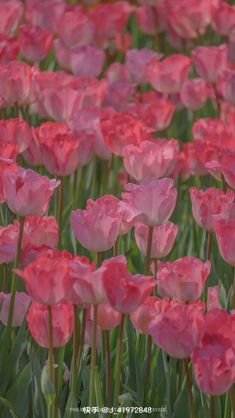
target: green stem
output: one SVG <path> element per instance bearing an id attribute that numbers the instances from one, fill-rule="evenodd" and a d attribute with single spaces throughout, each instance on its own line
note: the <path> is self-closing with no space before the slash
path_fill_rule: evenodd
<path id="1" fill-rule="evenodd" d="M 2 266 L 3 270 L 3 284 L 2 288 L 3 292 L 8 292 L 8 265 L 5 263 L 4 262 Z"/>
<path id="2" fill-rule="evenodd" d="M 14 311 L 15 298 L 17 283 L 17 278 L 15 273 L 13 273 L 11 288 L 11 297 L 9 310 L 7 327 L 8 327 L 9 332 L 11 330 L 13 317 Z M 15 264 L 16 268 L 19 265 L 20 261 L 21 249 L 23 236 L 24 224 L 24 217 L 20 217 L 19 222 L 20 225 L 17 246 L 16 260 Z"/>
<path id="3" fill-rule="evenodd" d="M 48 351 L 49 349 L 48 355 L 49 353 L 48 363 L 49 361 L 49 373 L 52 384 L 53 382 L 54 391 L 56 391 L 55 379 L 54 362 L 54 353 L 53 334 L 53 327 L 52 310 L 52 306 L 48 304 L 48 330 L 49 346 Z M 52 417 L 55 417 L 55 412 L 56 410 L 55 399 L 51 405 Z"/>
<path id="4" fill-rule="evenodd" d="M 113 256 L 118 256 L 118 236 L 113 247 Z"/>
<path id="5" fill-rule="evenodd" d="M 210 396 L 210 418 L 216 418 L 216 407 L 215 403 L 216 397 L 214 396 Z"/>
<path id="6" fill-rule="evenodd" d="M 97 267 L 101 266 L 103 260 L 103 256 L 102 252 L 97 252 Z"/>
<path id="7" fill-rule="evenodd" d="M 115 378 L 114 397 L 114 407 L 117 407 L 119 402 L 120 385 L 121 365 L 122 349 L 123 345 L 124 327 L 125 320 L 125 316 L 126 315 L 122 314 L 120 326 L 120 330 L 119 334 L 117 351 L 116 353 L 115 372 Z"/>
<path id="8" fill-rule="evenodd" d="M 212 242 L 212 233 L 208 231 L 207 234 L 207 247 L 206 258 L 209 262 L 211 258 Z M 207 308 L 208 291 L 209 281 L 208 283 L 209 278 L 207 278 L 205 285 L 204 294 L 204 299 L 205 305 Z"/>
<path id="9" fill-rule="evenodd" d="M 235 418 L 235 400 L 234 389 L 233 385 L 230 389 L 229 393 L 230 397 L 231 406 L 232 414 L 232 418 Z"/>
<path id="10" fill-rule="evenodd" d="M 63 204 L 63 198 L 64 180 L 65 179 L 61 178 L 59 187 L 57 189 L 57 220 L 59 228 L 59 238 L 58 247 L 61 248 L 62 229 L 62 222 Z"/>
<path id="11" fill-rule="evenodd" d="M 105 341 L 106 357 L 106 405 L 109 406 L 111 405 L 111 376 L 110 351 L 109 335 L 109 331 L 108 330 L 104 330 Z"/>
<path id="12" fill-rule="evenodd" d="M 85 309 L 83 309 L 82 316 L 81 330 L 80 339 L 80 345 L 79 349 L 78 358 L 77 364 L 78 364 L 77 368 L 79 371 L 81 359 L 83 351 L 85 339 L 85 332 L 86 324 L 87 310 Z"/>
<path id="13" fill-rule="evenodd" d="M 79 323 L 78 310 L 76 305 L 73 305 L 73 321 L 74 325 L 73 336 L 73 348 L 72 367 L 72 380 L 71 389 L 74 395 L 76 395 L 77 387 L 77 375 L 78 355 L 78 327 Z"/>
<path id="14" fill-rule="evenodd" d="M 144 406 L 147 402 L 147 399 L 149 391 L 150 378 L 151 370 L 152 349 L 152 338 L 149 334 L 147 337 L 147 355 L 146 364 L 145 383 L 145 387 L 144 402 Z"/>
<path id="15" fill-rule="evenodd" d="M 146 257 L 145 266 L 145 274 L 148 274 L 150 269 L 151 253 L 152 244 L 153 232 L 153 226 L 149 226 L 148 232 L 147 247 Z"/>
<path id="16" fill-rule="evenodd" d="M 195 418 L 194 402 L 193 398 L 192 387 L 192 382 L 190 372 L 188 365 L 188 359 L 185 359 L 184 362 L 185 370 L 186 374 L 186 378 L 188 389 L 189 404 L 190 414 L 190 418 Z"/>
<path id="17" fill-rule="evenodd" d="M 97 323 L 97 305 L 93 305 L 93 310 L 94 316 L 93 314 L 92 333 L 92 338 L 91 359 L 90 378 L 89 397 L 89 405 L 90 407 L 95 406 L 95 379 L 96 359 L 96 343 Z"/>

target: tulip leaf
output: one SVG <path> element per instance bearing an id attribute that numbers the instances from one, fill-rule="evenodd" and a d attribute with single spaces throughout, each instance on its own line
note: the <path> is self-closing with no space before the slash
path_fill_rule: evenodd
<path id="1" fill-rule="evenodd" d="M 4 397 L 13 404 L 20 418 L 24 418 L 28 412 L 28 408 L 30 404 L 29 399 L 29 386 L 32 380 L 32 368 L 31 363 L 28 363 L 18 376 L 15 381 L 13 385 L 8 391 Z"/>

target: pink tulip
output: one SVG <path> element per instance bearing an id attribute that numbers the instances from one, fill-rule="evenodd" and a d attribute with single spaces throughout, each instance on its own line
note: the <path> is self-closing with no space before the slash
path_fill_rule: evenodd
<path id="1" fill-rule="evenodd" d="M 57 22 L 56 27 L 59 37 L 67 47 L 71 47 L 77 45 L 81 46 L 84 45 L 90 45 L 93 40 L 94 36 L 94 25 L 88 14 L 85 14 L 82 9 L 74 11 L 69 10 L 64 12 L 61 17 Z"/>
<path id="2" fill-rule="evenodd" d="M 191 64 L 190 58 L 184 55 L 178 54 L 173 54 L 160 61 L 156 60 L 158 59 L 153 58 L 147 66 L 147 76 L 149 81 L 154 89 L 161 93 L 172 94 L 180 92 L 183 85 L 187 78 L 188 74 Z"/>
<path id="3" fill-rule="evenodd" d="M 207 0 L 179 0 L 176 2 L 173 0 L 166 0 L 166 10 L 168 23 L 170 26 L 180 37 L 188 39 L 192 39 L 196 38 L 200 35 L 204 34 L 207 27 L 211 22 L 212 4 Z"/>
<path id="4" fill-rule="evenodd" d="M 235 71 L 232 69 L 226 69 L 221 73 L 216 86 L 220 96 L 226 101 L 230 104 L 235 105 Z"/>
<path id="5" fill-rule="evenodd" d="M 150 322 L 154 319 L 155 319 L 157 313 L 161 313 L 157 310 L 162 307 L 161 300 L 161 299 L 155 296 L 148 296 L 144 301 L 135 311 L 131 312 L 130 316 L 131 322 L 133 326 L 137 331 L 138 332 L 143 334 L 148 335 L 148 329 Z"/>
<path id="6" fill-rule="evenodd" d="M 177 192 L 173 184 L 173 180 L 168 178 L 158 180 L 154 179 L 147 179 L 143 181 L 138 185 L 129 183 L 125 187 L 126 192 L 122 193 L 123 206 L 129 210 L 129 215 L 126 220 L 130 222 L 133 218 L 149 226 L 156 226 L 161 224 L 170 218 L 176 204 Z"/>
<path id="7" fill-rule="evenodd" d="M 23 321 L 28 309 L 31 302 L 31 299 L 26 293 L 22 292 L 16 292 L 15 299 L 14 312 L 13 316 L 12 325 L 14 327 L 20 327 Z M 1 291 L 0 296 L 0 320 L 6 327 L 8 320 L 8 316 L 11 297 L 11 294 L 7 294 Z"/>
<path id="8" fill-rule="evenodd" d="M 11 61 L 16 60 L 19 53 L 19 46 L 18 39 L 14 37 L 11 37 L 6 35 L 0 34 L 0 65 L 4 65 Z"/>
<path id="9" fill-rule="evenodd" d="M 193 187 L 189 189 L 192 205 L 192 210 L 194 218 L 201 228 L 205 229 L 210 232 L 214 232 L 214 215 L 220 214 L 228 204 L 234 202 L 235 195 L 231 190 L 225 193 L 220 189 L 215 188 L 211 187 L 204 190 L 199 190 Z"/>
<path id="10" fill-rule="evenodd" d="M 209 172 L 212 176 L 221 181 L 223 176 L 227 184 L 233 189 L 235 188 L 235 150 L 231 151 L 224 150 L 217 154 L 216 160 L 213 159 L 205 165 L 205 167 Z"/>
<path id="11" fill-rule="evenodd" d="M 196 79 L 188 79 L 184 84 L 180 93 L 180 97 L 184 106 L 189 109 L 194 110 L 192 111 L 199 109 L 205 105 L 206 101 L 208 98 L 209 88 L 207 83 L 205 80 L 198 78 L 194 78 Z"/>
<path id="12" fill-rule="evenodd" d="M 150 322 L 148 330 L 154 341 L 159 347 L 163 349 L 172 357 L 181 359 L 189 357 L 200 341 L 203 335 L 204 329 L 204 306 L 202 302 L 196 302 L 189 304 L 184 304 L 186 303 L 172 301 L 167 304 L 167 300 L 163 299 L 160 303 L 163 304 L 163 309 L 159 308 L 154 319 Z"/>
<path id="13" fill-rule="evenodd" d="M 107 300 L 113 309 L 124 314 L 135 311 L 144 301 L 150 294 L 154 287 L 155 283 L 152 277 L 153 276 L 133 275 L 127 271 L 127 260 L 123 257 L 114 257 L 103 263 L 102 267 L 103 271 L 103 284 Z"/>
<path id="14" fill-rule="evenodd" d="M 227 45 L 223 45 L 217 46 L 202 46 L 194 48 L 192 52 L 192 59 L 195 66 L 196 70 L 200 77 L 213 83 L 217 83 L 216 82 L 219 76 L 226 67 L 227 63 Z"/>
<path id="15" fill-rule="evenodd" d="M 235 246 L 235 203 L 230 203 L 225 209 L 222 213 L 214 217 L 214 228 L 219 249 L 221 255 L 224 260 L 230 265 L 235 266 L 235 250 L 234 252 Z"/>
<path id="16" fill-rule="evenodd" d="M 59 19 L 61 19 L 63 11 L 64 11 L 66 6 L 65 3 L 59 0 L 27 0 L 25 7 L 27 21 L 31 24 L 37 26 L 55 31 L 56 31 L 56 24 Z"/>
<path id="17" fill-rule="evenodd" d="M 52 327 L 53 343 L 53 347 L 60 347 L 64 345 L 68 342 L 71 337 L 73 329 L 73 308 L 71 304 L 67 302 L 63 302 L 52 306 L 51 308 L 52 312 Z M 49 348 L 49 341 L 48 318 L 48 307 L 42 304 L 36 302 L 32 302 L 27 315 L 27 322 L 29 330 L 32 336 L 37 343 L 42 347 Z"/>
<path id="18" fill-rule="evenodd" d="M 174 244 L 178 230 L 178 225 L 171 223 L 173 222 L 166 221 L 161 225 L 153 227 L 153 234 L 151 250 L 151 258 L 155 258 L 160 259 L 167 256 L 170 252 Z M 147 252 L 148 229 L 147 225 L 136 222 L 134 227 L 135 237 L 136 244 L 143 255 L 146 256 Z"/>
<path id="19" fill-rule="evenodd" d="M 141 6 L 143 7 L 138 7 L 136 10 L 136 16 L 137 22 L 142 32 L 147 34 L 150 35 L 156 35 L 158 31 L 156 14 L 155 13 L 153 8 L 146 6 Z"/>
<path id="20" fill-rule="evenodd" d="M 60 183 L 54 179 L 50 180 L 48 177 L 39 175 L 38 173 L 30 169 L 24 169 L 18 166 L 13 166 L 15 167 L 5 169 L 3 173 L 3 184 L 6 202 L 12 212 L 21 216 L 32 215 L 39 215 L 41 216 L 48 210 L 49 202 L 54 190 Z"/>
<path id="21" fill-rule="evenodd" d="M 71 51 L 71 68 L 73 73 L 77 76 L 81 76 L 85 75 L 94 77 L 98 77 L 102 71 L 105 59 L 105 53 L 102 49 L 96 48 L 89 46 L 84 46 L 80 47 L 77 47 Z"/>
<path id="22" fill-rule="evenodd" d="M 119 231 L 121 220 L 121 218 L 118 212 L 116 212 L 117 206 L 116 200 L 111 195 L 107 195 L 100 198 L 95 201 L 88 199 L 86 208 L 85 210 L 77 209 L 76 211 L 72 211 L 70 220 L 71 222 L 72 229 L 78 241 L 86 248 L 90 251 L 102 252 L 112 248 L 116 241 Z"/>
<path id="23" fill-rule="evenodd" d="M 5 263 L 9 263 L 15 260 L 16 256 L 19 231 L 19 225 L 18 221 L 15 220 L 12 224 L 7 225 L 6 227 L 2 226 L 0 228 L 0 264 Z"/>
<path id="24" fill-rule="evenodd" d="M 25 63 L 21 61 L 12 61 L 0 67 L 0 95 L 4 100 L 7 106 L 12 106 L 16 103 L 22 105 L 26 104 L 29 98 L 30 94 L 32 74 L 31 67 Z"/>
<path id="25" fill-rule="evenodd" d="M 162 177 L 166 177 L 171 175 L 175 167 L 176 158 L 179 151 L 178 140 L 172 140 L 168 141 L 161 139 L 157 140 L 141 142 L 139 145 L 129 145 L 123 148 L 123 159 L 124 167 L 128 174 L 137 181 L 141 181 L 147 177 L 150 177 L 158 179 Z"/>
<path id="26" fill-rule="evenodd" d="M 222 0 L 218 3 L 218 7 L 216 7 L 213 14 L 212 25 L 213 29 L 218 33 L 223 36 L 228 36 L 231 32 L 233 29 L 235 25 L 235 9 L 234 5 L 229 4 Z"/>
<path id="27" fill-rule="evenodd" d="M 97 323 L 98 327 L 104 330 L 110 330 L 114 328 L 120 324 L 121 320 L 121 314 L 112 308 L 110 304 L 106 302 L 99 305 L 98 304 L 97 317 Z"/>
<path id="28" fill-rule="evenodd" d="M 42 92 L 42 96 L 44 107 L 49 117 L 50 117 L 56 121 L 63 122 L 67 122 L 71 119 L 73 111 L 76 107 L 80 108 L 82 101 L 82 95 L 76 90 L 72 88 L 63 88 L 59 90 L 55 90 L 50 88 L 46 89 Z"/>
<path id="29" fill-rule="evenodd" d="M 52 216 L 26 216 L 24 224 L 23 243 L 23 247 L 30 245 L 45 245 L 52 248 L 56 248 L 58 244 L 58 232 L 59 228 L 56 219 Z"/>
<path id="30" fill-rule="evenodd" d="M 158 54 L 154 51 L 150 49 L 144 48 L 142 49 L 129 49 L 126 53 L 126 60 L 125 64 L 132 82 L 139 85 L 146 84 L 148 80 L 147 79 L 146 71 L 147 65 L 153 57 L 155 57 L 160 58 L 160 54 Z"/>
<path id="31" fill-rule="evenodd" d="M 234 147 L 233 141 L 232 128 L 230 124 L 226 124 L 223 120 L 216 118 L 211 118 L 205 117 L 207 118 L 198 119 L 193 125 L 192 132 L 193 136 L 193 140 L 209 141 L 212 144 L 221 148 L 229 148 Z"/>
<path id="32" fill-rule="evenodd" d="M 161 296 L 165 296 L 173 298 L 179 301 L 196 301 L 201 296 L 207 279 L 210 272 L 211 264 L 209 261 L 203 262 L 195 257 L 186 256 L 171 262 L 159 262 L 158 265 L 157 277 L 158 291 Z"/>
<path id="33" fill-rule="evenodd" d="M 69 266 L 69 252 L 50 249 L 38 255 L 38 257 L 33 261 L 22 271 L 15 269 L 16 273 L 23 279 L 28 294 L 37 302 L 47 305 L 51 305 L 59 303 L 65 299 L 65 279 L 68 274 Z"/>
<path id="34" fill-rule="evenodd" d="M 21 25 L 19 32 L 19 42 L 20 52 L 28 61 L 33 62 L 38 62 L 44 59 L 49 53 L 52 47 L 53 37 L 53 33 L 50 31 L 39 26 Z"/>
<path id="35" fill-rule="evenodd" d="M 216 286 L 210 286 L 208 287 L 207 296 L 207 311 L 209 311 L 216 308 L 221 308 L 221 305 L 219 301 L 219 288 L 216 284 Z"/>
<path id="36" fill-rule="evenodd" d="M 30 144 L 32 140 L 32 131 L 30 126 L 22 119 L 16 118 L 10 119 L 0 119 L 0 141 L 9 142 L 16 145 L 19 153 L 23 152 L 27 149 Z"/>
<path id="37" fill-rule="evenodd" d="M 15 0 L 9 0 L 6 2 L 4 1 L 0 3 L 0 33 L 7 34 L 14 32 L 17 28 L 22 17 L 23 13 L 23 5 L 21 1 Z"/>
<path id="38" fill-rule="evenodd" d="M 192 362 L 195 379 L 201 391 L 202 391 L 213 396 L 220 395 L 228 391 L 234 382 L 235 376 L 235 352 L 234 331 L 235 319 L 234 314 L 230 315 L 224 310 L 220 309 L 212 309 L 207 315 L 205 319 L 205 331 L 202 339 L 198 346 L 194 350 L 192 354 Z"/>
<path id="39" fill-rule="evenodd" d="M 127 104 L 131 99 L 132 94 L 134 89 L 129 76 L 126 66 L 117 62 L 111 64 L 105 73 L 105 77 L 108 83 L 108 86 L 105 99 L 105 106 L 109 107 L 109 106 L 113 108 L 118 111 L 125 110 Z"/>

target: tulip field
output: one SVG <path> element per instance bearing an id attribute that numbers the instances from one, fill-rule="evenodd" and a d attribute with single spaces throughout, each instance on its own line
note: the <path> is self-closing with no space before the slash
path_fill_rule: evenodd
<path id="1" fill-rule="evenodd" d="M 94 416 L 101 418 L 235 418 L 235 1 L 223 0 L 69 0 L 0 0 L 0 418 L 78 418 Z"/>

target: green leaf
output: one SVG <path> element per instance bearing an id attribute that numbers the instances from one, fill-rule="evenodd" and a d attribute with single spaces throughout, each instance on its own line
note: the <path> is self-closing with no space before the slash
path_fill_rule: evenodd
<path id="1" fill-rule="evenodd" d="M 27 411 L 29 404 L 29 385 L 31 384 L 32 378 L 32 367 L 30 362 L 21 372 L 16 379 L 14 384 L 13 385 L 9 390 L 6 395 L 5 398 L 12 403 L 15 407 L 20 418 L 24 418 L 27 415 L 28 411 Z"/>
<path id="2" fill-rule="evenodd" d="M 0 404 L 1 404 L 8 409 L 10 413 L 13 418 L 19 418 L 19 415 L 17 415 L 17 411 L 15 409 L 14 405 L 9 401 L 8 400 L 1 397 L 0 398 Z"/>
<path id="3" fill-rule="evenodd" d="M 55 389 L 52 381 L 49 375 L 48 368 L 47 366 L 44 366 L 41 376 L 41 389 L 44 396 L 48 405 L 50 405 L 54 402 L 55 398 Z"/>

